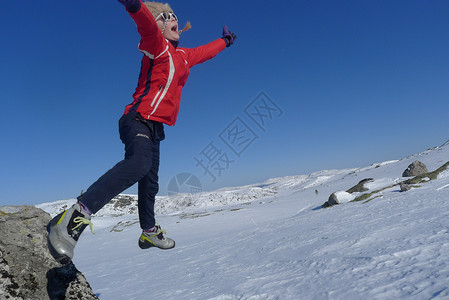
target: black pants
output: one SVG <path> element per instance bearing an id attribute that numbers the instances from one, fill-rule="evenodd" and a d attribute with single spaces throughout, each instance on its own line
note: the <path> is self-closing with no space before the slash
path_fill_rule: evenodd
<path id="1" fill-rule="evenodd" d="M 114 197 L 134 184 L 138 181 L 138 207 L 140 224 L 142 229 L 149 229 L 155 226 L 154 207 L 155 197 L 159 189 L 158 180 L 158 174 L 160 155 L 160 143 L 165 137 L 162 123 L 142 119 L 141 115 L 131 112 L 122 117 L 119 122 L 119 126 L 120 138 L 125 146 L 125 158 L 108 171 L 89 187 L 85 193 L 81 196 L 77 198 L 93 212 L 91 213 L 96 213 Z"/>

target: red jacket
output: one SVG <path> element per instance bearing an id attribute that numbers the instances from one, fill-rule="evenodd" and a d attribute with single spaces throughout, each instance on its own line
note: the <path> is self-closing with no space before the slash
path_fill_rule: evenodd
<path id="1" fill-rule="evenodd" d="M 214 57 L 221 51 L 225 49 L 226 45 L 225 41 L 220 38 L 208 44 L 193 49 L 185 48 L 175 48 L 169 41 L 165 39 L 152 14 L 145 5 L 141 5 L 141 9 L 135 13 L 129 13 L 136 24 L 141 38 L 139 46 L 139 50 L 144 53 L 137 87 L 133 95 L 134 101 L 130 104 L 126 106 L 124 115 L 131 111 L 136 111 L 141 114 L 143 118 L 161 122 L 171 126 L 175 124 L 179 110 L 181 91 L 187 80 L 192 66 L 199 64 Z"/>

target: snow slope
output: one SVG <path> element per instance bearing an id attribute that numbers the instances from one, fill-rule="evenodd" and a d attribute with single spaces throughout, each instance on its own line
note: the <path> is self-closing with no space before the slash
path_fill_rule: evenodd
<path id="1" fill-rule="evenodd" d="M 74 263 L 83 273 L 101 299 L 213 299 L 217 300 L 252 299 L 449 299 L 449 171 L 440 172 L 437 179 L 421 183 L 407 192 L 401 192 L 397 185 L 381 191 L 370 201 L 351 202 L 327 208 L 320 208 L 332 192 L 347 190 L 365 178 L 373 178 L 368 187 L 376 190 L 402 181 L 401 174 L 411 162 L 418 160 L 426 164 L 430 172 L 449 162 L 449 143 L 441 146 L 401 160 L 378 163 L 364 168 L 322 171 L 311 174 L 272 179 L 260 184 L 219 190 L 214 192 L 158 198 L 158 221 L 176 241 L 176 248 L 166 251 L 157 249 L 141 250 L 137 245 L 140 228 L 131 204 L 120 208 L 111 206 L 98 216 L 93 218 L 95 235 L 86 231 L 76 247 Z M 73 200 L 43 204 L 39 206 L 54 215 Z"/>

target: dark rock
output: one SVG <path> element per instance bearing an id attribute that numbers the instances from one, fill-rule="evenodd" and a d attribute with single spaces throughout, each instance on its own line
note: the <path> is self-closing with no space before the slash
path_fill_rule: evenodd
<path id="1" fill-rule="evenodd" d="M 348 190 L 347 191 L 348 193 L 361 192 L 359 193 L 367 191 L 370 189 L 364 187 L 364 184 L 369 182 L 373 182 L 375 180 L 372 178 L 368 178 L 361 180 L 359 183 Z"/>
<path id="2" fill-rule="evenodd" d="M 408 184 L 401 182 L 400 185 L 401 192 L 403 192 L 407 191 L 411 189 L 411 186 Z"/>
<path id="3" fill-rule="evenodd" d="M 338 199 L 336 193 L 332 193 L 328 199 L 327 204 L 327 206 L 333 206 L 339 204 L 338 201 Z"/>
<path id="4" fill-rule="evenodd" d="M 416 161 L 414 162 L 408 166 L 408 168 L 403 172 L 402 177 L 410 177 L 422 175 L 428 173 L 428 169 L 427 169 L 426 165 L 419 161 Z"/>

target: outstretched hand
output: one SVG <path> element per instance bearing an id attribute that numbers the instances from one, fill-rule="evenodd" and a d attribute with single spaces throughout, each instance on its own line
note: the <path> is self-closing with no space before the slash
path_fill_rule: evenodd
<path id="1" fill-rule="evenodd" d="M 222 38 L 224 39 L 226 43 L 226 47 L 228 47 L 233 44 L 235 40 L 237 37 L 234 33 L 230 32 L 227 25 L 226 24 L 223 28 Z"/>

